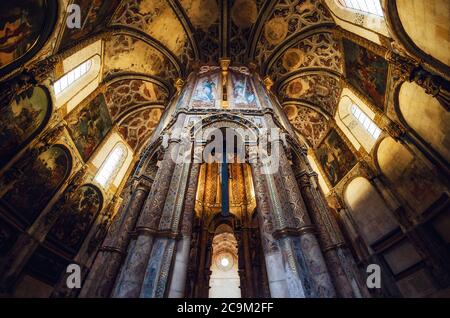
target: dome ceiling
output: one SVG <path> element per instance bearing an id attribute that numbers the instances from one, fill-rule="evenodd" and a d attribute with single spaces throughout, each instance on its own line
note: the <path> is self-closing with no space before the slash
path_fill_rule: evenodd
<path id="1" fill-rule="evenodd" d="M 307 138 L 313 145 L 324 128 L 325 119 L 334 116 L 341 90 L 340 79 L 343 73 L 342 43 L 334 38 L 332 32 L 335 25 L 329 12 L 323 1 L 317 0 L 124 0 L 114 2 L 115 9 L 105 4 L 110 1 L 97 1 L 93 3 L 78 1 L 84 11 L 90 11 L 90 20 L 95 24 L 72 35 L 63 30 L 64 40 L 59 46 L 60 50 L 96 33 L 107 32 L 104 56 L 103 76 L 106 83 L 115 82 L 106 92 L 112 116 L 123 125 L 120 130 L 129 132 L 137 129 L 133 142 L 137 147 L 149 132 L 143 132 L 145 125 L 138 125 L 139 120 L 132 120 L 141 113 L 150 116 L 147 108 L 153 105 L 162 105 L 173 92 L 173 80 L 179 77 L 185 78 L 198 63 L 217 63 L 220 58 L 229 57 L 234 65 L 254 62 L 263 76 L 269 75 L 274 80 L 274 89 L 284 106 L 288 105 L 290 110 L 297 108 L 294 114 L 318 120 L 309 126 L 292 124 L 301 133 L 312 132 Z"/>

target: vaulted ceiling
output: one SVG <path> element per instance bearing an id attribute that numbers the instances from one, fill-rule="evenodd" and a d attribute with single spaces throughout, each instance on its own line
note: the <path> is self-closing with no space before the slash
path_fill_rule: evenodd
<path id="1" fill-rule="evenodd" d="M 121 123 L 120 130 L 128 136 L 133 134 L 133 144 L 138 145 L 151 132 L 148 127 L 138 126 L 138 117 L 162 104 L 173 91 L 173 79 L 184 77 L 199 63 L 218 63 L 219 58 L 230 58 L 234 64 L 255 63 L 263 76 L 270 75 L 275 82 L 274 89 L 282 101 L 289 104 L 289 118 L 294 122 L 308 113 L 319 122 L 326 122 L 325 118 L 334 116 L 340 93 L 339 79 L 344 71 L 341 44 L 333 36 L 334 21 L 323 1 L 317 0 L 136 0 L 93 1 L 76 0 L 89 14 L 89 19 L 78 33 L 66 35 L 67 29 L 59 50 L 95 33 L 110 32 L 106 40 L 103 73 L 105 82 L 114 82 L 108 89 L 107 98 L 112 116 Z M 309 134 L 307 138 L 313 145 L 317 138 Z M 131 98 L 124 92 L 132 92 Z M 299 132 L 305 127 L 296 127 Z"/>

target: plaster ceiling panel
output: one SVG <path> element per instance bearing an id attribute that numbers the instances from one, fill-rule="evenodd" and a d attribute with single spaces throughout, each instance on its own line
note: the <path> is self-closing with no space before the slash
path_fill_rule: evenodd
<path id="1" fill-rule="evenodd" d="M 292 100 L 303 101 L 321 108 L 325 112 L 331 116 L 334 116 L 340 97 L 341 89 L 340 81 L 334 77 L 323 74 L 312 74 L 295 78 L 283 85 L 280 90 L 280 96 L 282 101 Z"/>
<path id="2" fill-rule="evenodd" d="M 162 110 L 159 108 L 147 108 L 136 112 L 132 114 L 128 117 L 121 123 L 119 127 L 119 131 L 127 142 L 135 151 L 140 149 L 143 144 L 147 141 L 158 124 L 162 114 Z"/>
<path id="3" fill-rule="evenodd" d="M 116 14 L 113 21 L 113 25 L 121 25 L 133 28 L 142 31 L 158 41 L 174 54 L 182 60 L 188 59 L 193 57 L 182 57 L 182 55 L 188 52 L 192 52 L 191 45 L 185 30 L 179 19 L 170 5 L 167 0 L 123 0 L 121 7 Z"/>
<path id="4" fill-rule="evenodd" d="M 331 15 L 319 0 L 282 0 L 277 3 L 270 16 L 265 23 L 259 38 L 255 54 L 255 61 L 261 65 L 267 62 L 271 54 L 285 41 L 298 35 L 305 30 L 314 26 L 333 22 Z"/>
<path id="5" fill-rule="evenodd" d="M 221 20 L 220 5 L 218 0 L 179 0 L 180 5 L 181 5 L 194 29 L 194 35 L 199 47 L 202 60 L 209 63 L 217 63 L 220 55 L 220 24 Z"/>
<path id="6" fill-rule="evenodd" d="M 285 106 L 283 108 L 287 116 L 291 123 L 298 132 L 308 140 L 312 147 L 316 147 L 320 142 L 325 135 L 328 130 L 329 125 L 327 120 L 325 116 L 318 112 L 310 108 L 303 106 L 294 105 L 290 104 Z"/>
<path id="7" fill-rule="evenodd" d="M 333 37 L 331 33 L 318 33 L 300 41 L 296 44 L 282 52 L 280 56 L 275 61 L 268 71 L 268 74 L 271 74 L 274 82 L 287 77 L 292 73 L 305 68 L 322 68 L 338 73 L 343 73 L 343 61 L 339 43 Z"/>
<path id="8" fill-rule="evenodd" d="M 115 35 L 105 43 L 105 58 L 104 69 L 105 77 L 120 72 L 129 72 L 142 73 L 158 77 L 167 80 L 177 78 L 179 75 L 171 61 L 163 54 L 155 48 L 141 40 L 132 37 L 127 35 Z"/>
<path id="9" fill-rule="evenodd" d="M 139 79 L 128 79 L 124 80 L 118 81 L 109 85 L 105 94 L 106 102 L 113 120 L 116 120 L 126 112 L 140 105 L 151 103 L 158 103 L 165 104 L 168 98 L 167 92 L 159 86 L 151 82 Z"/>

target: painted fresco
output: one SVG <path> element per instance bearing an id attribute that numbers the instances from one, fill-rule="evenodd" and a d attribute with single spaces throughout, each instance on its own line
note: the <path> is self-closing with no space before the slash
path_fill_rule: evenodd
<path id="1" fill-rule="evenodd" d="M 32 223 L 39 213 L 45 206 L 69 174 L 71 167 L 71 161 L 67 152 L 62 148 L 58 146 L 53 146 L 46 151 L 40 154 L 36 157 L 28 156 L 14 167 L 10 173 L 6 173 L 0 182 L 1 196 L 2 200 L 9 208 L 15 212 L 29 224 Z M 14 178 L 12 182 L 9 179 L 9 174 L 13 174 Z"/>
<path id="2" fill-rule="evenodd" d="M 57 283 L 61 275 L 66 269 L 70 262 L 53 252 L 48 249 L 43 247 L 38 247 L 30 259 L 26 266 L 25 272 L 28 273 L 42 281 L 53 286 Z"/>
<path id="3" fill-rule="evenodd" d="M 104 70 L 105 76 L 110 76 L 114 73 L 121 72 L 126 72 L 147 73 L 162 78 L 176 78 L 180 76 L 171 61 L 163 54 L 155 48 L 143 41 L 130 36 L 121 34 L 112 37 L 105 44 L 105 51 Z"/>
<path id="4" fill-rule="evenodd" d="M 334 186 L 356 165 L 357 159 L 350 149 L 335 130 L 331 130 L 316 151 L 317 157 L 330 183 Z"/>
<path id="5" fill-rule="evenodd" d="M 75 28 L 65 28 L 60 44 L 59 49 L 62 49 L 81 39 L 89 34 L 100 30 L 108 21 L 114 12 L 115 8 L 120 4 L 120 0 L 75 0 L 73 3 L 80 6 L 81 10 L 81 29 Z"/>
<path id="6" fill-rule="evenodd" d="M 350 41 L 344 39 L 343 44 L 344 44 L 345 60 L 346 76 L 349 82 L 358 90 L 367 97 L 382 110 L 384 109 L 386 88 L 388 69 L 388 64 L 383 58 L 356 44 Z"/>
<path id="7" fill-rule="evenodd" d="M 59 217 L 49 233 L 48 240 L 70 253 L 72 256 L 76 255 L 89 231 L 96 217 L 101 209 L 102 199 L 100 191 L 92 185 L 83 185 L 56 206 Z"/>
<path id="8" fill-rule="evenodd" d="M 146 142 L 159 123 L 163 112 L 160 108 L 152 108 L 148 109 L 144 109 L 133 114 L 128 117 L 120 124 L 119 131 L 130 146 L 134 150 L 138 150 L 142 144 Z"/>
<path id="9" fill-rule="evenodd" d="M 125 0 L 121 2 L 121 7 L 116 14 L 114 19 L 113 24 L 122 25 L 140 30 L 144 32 L 161 43 L 176 55 L 178 56 L 183 53 L 183 50 L 188 42 L 188 38 L 184 28 L 168 1 L 164 0 Z"/>
<path id="10" fill-rule="evenodd" d="M 45 20 L 47 12 L 46 1 L 42 0 L 18 0 L 14 1 L 1 1 L 0 8 L 0 68 L 9 64 L 26 54 L 36 43 L 45 25 Z"/>
<path id="11" fill-rule="evenodd" d="M 216 74 L 206 75 L 202 77 L 198 80 L 196 88 L 192 98 L 193 102 L 191 107 L 198 108 L 214 108 L 216 99 L 218 99 L 218 85 L 219 77 L 217 73 Z"/>
<path id="12" fill-rule="evenodd" d="M 0 109 L 0 163 L 4 163 L 9 158 L 16 153 L 22 145 L 32 137 L 34 133 L 38 131 L 43 125 L 50 114 L 50 102 L 48 93 L 44 87 L 34 87 L 29 89 L 25 92 L 19 95 L 7 106 Z"/>
<path id="13" fill-rule="evenodd" d="M 235 108 L 257 108 L 256 101 L 256 97 L 254 93 L 250 78 L 247 76 L 241 74 L 231 73 L 232 96 L 233 106 Z"/>
<path id="14" fill-rule="evenodd" d="M 86 162 L 110 130 L 112 126 L 112 122 L 109 114 L 103 94 L 100 94 L 85 107 L 72 113 L 67 120 L 71 136 L 82 158 Z"/>

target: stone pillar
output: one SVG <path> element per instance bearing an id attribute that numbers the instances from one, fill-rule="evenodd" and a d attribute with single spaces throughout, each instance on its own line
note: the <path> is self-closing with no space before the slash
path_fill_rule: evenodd
<path id="1" fill-rule="evenodd" d="M 282 185 L 286 193 L 286 198 L 291 206 L 292 214 L 296 221 L 296 226 L 299 234 L 298 238 L 293 240 L 296 254 L 300 261 L 305 263 L 302 275 L 306 275 L 311 278 L 311 282 L 310 290 L 305 286 L 306 295 L 310 297 L 319 297 L 323 298 L 336 296 L 335 289 L 332 283 L 331 278 L 314 231 L 314 228 L 311 223 L 309 215 L 302 197 L 290 163 L 286 156 L 282 142 L 275 140 L 279 145 L 279 175 L 282 181 Z M 282 229 L 279 233 L 283 233 Z"/>
<path id="2" fill-rule="evenodd" d="M 173 262 L 176 250 L 177 240 L 180 236 L 180 228 L 183 204 L 185 200 L 186 193 L 190 171 L 192 156 L 192 143 L 184 139 L 179 147 L 179 152 L 177 156 L 177 162 L 170 183 L 169 190 L 166 197 L 164 206 L 158 228 L 158 236 L 154 242 L 150 257 L 146 266 L 146 270 L 140 293 L 140 298 L 161 298 L 167 296 L 168 290 L 170 269 Z"/>
<path id="3" fill-rule="evenodd" d="M 294 155 L 293 162 L 293 169 L 300 191 L 313 223 L 316 227 L 318 238 L 321 246 L 324 252 L 324 256 L 334 283 L 336 287 L 336 292 L 339 297 L 350 298 L 354 297 L 359 294 L 359 290 L 355 291 L 353 289 L 358 289 L 357 285 L 353 287 L 339 257 L 338 251 L 345 248 L 343 239 L 339 232 L 337 225 L 334 219 L 331 215 L 327 205 L 321 193 L 316 190 L 313 184 L 317 184 L 314 179 L 315 174 L 311 172 L 306 162 L 306 157 L 299 158 Z"/>
<path id="4" fill-rule="evenodd" d="M 154 235 L 158 227 L 159 220 L 161 216 L 168 191 L 169 193 L 170 182 L 175 167 L 175 163 L 172 157 L 172 153 L 178 153 L 179 145 L 179 141 L 171 138 L 165 152 L 151 189 L 151 193 L 146 201 L 136 227 L 136 239 L 131 241 L 128 247 L 127 256 L 113 290 L 112 297 L 124 297 L 137 298 L 140 293 L 141 287 L 149 257 L 152 250 Z"/>
<path id="5" fill-rule="evenodd" d="M 128 245 L 130 240 L 130 232 L 134 229 L 137 219 L 148 196 L 152 182 L 151 180 L 142 180 L 136 186 L 128 203 L 124 207 L 120 213 L 115 219 L 95 260 L 81 292 L 79 297 L 108 297 L 112 289 Z"/>
<path id="6" fill-rule="evenodd" d="M 184 207 L 181 232 L 182 238 L 177 244 L 177 250 L 168 294 L 169 298 L 183 298 L 185 295 L 186 279 L 189 262 L 189 257 L 191 245 L 192 228 L 194 215 L 195 202 L 197 190 L 200 167 L 200 163 L 193 163 L 191 169 Z"/>
<path id="7" fill-rule="evenodd" d="M 257 217 L 259 225 L 261 237 L 261 242 L 263 249 L 264 257 L 266 265 L 270 294 L 272 298 L 284 298 L 289 297 L 288 284 L 284 270 L 283 257 L 279 246 L 272 234 L 274 229 L 272 217 L 272 213 L 269 201 L 268 192 L 265 177 L 261 172 L 262 170 L 262 163 L 256 160 L 256 149 L 250 149 L 250 160 L 253 180 L 254 184 L 255 194 L 257 201 Z"/>

